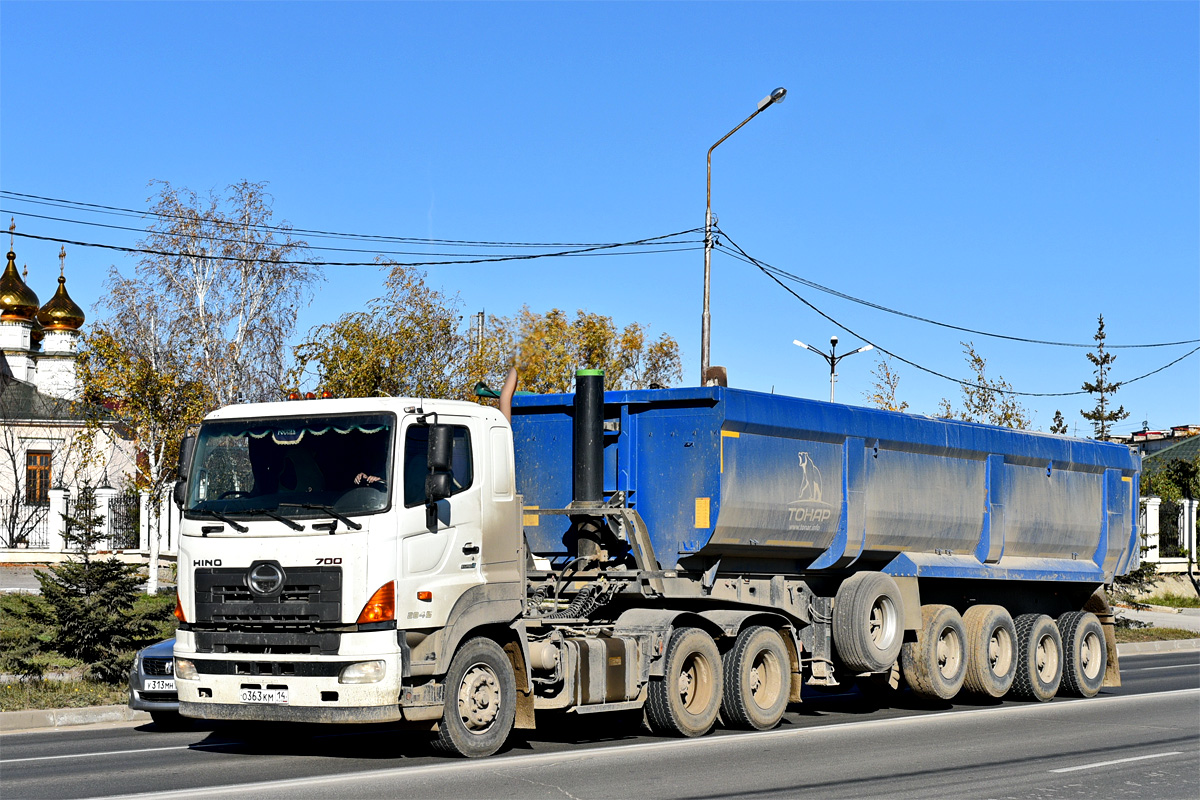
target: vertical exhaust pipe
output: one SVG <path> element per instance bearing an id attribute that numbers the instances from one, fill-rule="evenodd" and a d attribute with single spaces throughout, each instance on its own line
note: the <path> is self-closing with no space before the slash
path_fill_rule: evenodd
<path id="1" fill-rule="evenodd" d="M 603 414 L 604 371 L 595 369 L 579 369 L 576 374 L 576 388 L 573 413 L 573 440 L 574 476 L 573 485 L 574 507 L 601 506 L 603 499 Z"/>
<path id="2" fill-rule="evenodd" d="M 603 505 L 603 370 L 581 369 L 576 372 L 576 389 L 573 411 L 573 497 L 572 508 L 582 510 Z M 602 532 L 600 520 L 593 516 L 572 516 L 576 556 L 595 562 L 606 558 L 601 545 Z"/>

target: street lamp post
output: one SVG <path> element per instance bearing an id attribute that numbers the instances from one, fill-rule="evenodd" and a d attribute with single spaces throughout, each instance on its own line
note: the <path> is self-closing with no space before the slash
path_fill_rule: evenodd
<path id="1" fill-rule="evenodd" d="M 765 109 L 772 105 L 783 101 L 788 93 L 784 87 L 778 87 L 766 97 L 759 101 L 757 109 L 747 118 L 709 148 L 707 156 L 707 193 L 705 230 L 703 298 L 700 385 L 704 386 L 710 363 L 710 285 L 712 238 L 711 183 L 711 158 L 713 150 Z"/>
<path id="2" fill-rule="evenodd" d="M 830 366 L 830 403 L 834 402 L 836 377 L 836 366 L 842 360 L 856 354 L 872 350 L 874 346 L 869 344 L 840 356 L 836 355 L 836 346 L 839 341 L 837 335 L 830 338 L 831 350 L 828 354 L 798 340 L 794 340 L 793 344 L 817 354 L 826 360 Z"/>

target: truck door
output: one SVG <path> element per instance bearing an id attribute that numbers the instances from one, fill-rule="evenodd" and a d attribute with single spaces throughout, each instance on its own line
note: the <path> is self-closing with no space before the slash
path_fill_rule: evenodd
<path id="1" fill-rule="evenodd" d="M 442 415 L 437 422 L 451 426 L 453 433 L 452 461 L 453 487 L 450 498 L 439 501 L 436 524 L 431 528 L 426 510 L 425 479 L 427 474 L 428 428 L 418 423 L 415 416 L 406 418 L 401 448 L 402 484 L 398 493 L 401 547 L 400 584 L 397 589 L 399 624 L 417 627 L 442 623 L 456 599 L 470 587 L 483 582 L 479 556 L 482 546 L 481 511 L 481 487 L 484 482 L 476 473 L 484 445 L 478 420 Z M 421 603 L 412 611 L 401 611 L 418 591 L 433 591 L 433 601 L 428 605 Z"/>

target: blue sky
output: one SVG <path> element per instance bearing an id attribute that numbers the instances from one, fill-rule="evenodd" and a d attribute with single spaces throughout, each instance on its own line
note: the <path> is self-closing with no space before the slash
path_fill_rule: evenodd
<path id="1" fill-rule="evenodd" d="M 277 217 L 301 228 L 468 240 L 601 242 L 634 240 L 703 225 L 705 152 L 777 85 L 790 93 L 715 151 L 712 202 L 722 228 L 754 257 L 835 289 L 919 316 L 1007 335 L 1070 342 L 1089 342 L 1102 311 L 1112 344 L 1200 339 L 1200 5 L 1193 3 L 241 3 L 50 3 L 3 0 L 0 4 L 0 189 L 122 207 L 144 208 L 155 178 L 202 191 L 244 179 L 269 182 Z M 429 281 L 461 296 L 465 313 L 584 308 L 670 333 L 682 343 L 686 384 L 698 381 L 703 253 L 697 251 L 430 268 Z M 714 254 L 712 362 L 727 366 L 733 386 L 820 398 L 828 395 L 828 367 L 791 340 L 824 344 L 836 333 L 844 351 L 861 343 L 789 296 L 757 270 L 720 252 Z M 806 299 L 868 339 L 930 369 L 967 378 L 958 341 L 973 338 L 991 373 L 1030 393 L 1075 391 L 1091 373 L 1083 350 L 1018 344 L 936 328 L 795 286 Z M 1168 370 L 1123 388 L 1116 397 L 1132 414 L 1117 430 L 1200 422 L 1200 353 Z M 380 292 L 382 274 L 361 268 L 330 268 L 318 301 L 302 313 L 301 330 L 353 309 Z M 132 269 L 129 256 L 68 246 L 69 288 L 85 309 L 98 301 L 108 266 Z M 47 210 L 3 197 L 23 233 L 131 246 L 136 235 L 21 216 Z M 955 385 L 899 363 L 900 396 L 922 413 L 959 394 Z M 53 290 L 59 244 L 18 239 L 17 251 L 43 301 Z M 1115 379 L 1136 377 L 1185 354 L 1192 346 L 1118 351 Z M 838 400 L 863 404 L 874 353 L 847 359 L 839 369 Z M 1025 399 L 1041 428 L 1059 407 L 1083 436 L 1086 397 Z"/>

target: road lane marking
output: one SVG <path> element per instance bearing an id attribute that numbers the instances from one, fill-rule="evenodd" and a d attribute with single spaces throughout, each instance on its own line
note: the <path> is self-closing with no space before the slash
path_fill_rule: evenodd
<path id="1" fill-rule="evenodd" d="M 202 748 L 225 747 L 243 743 L 235 741 L 223 743 L 186 745 L 111 751 L 88 753 L 80 753 L 10 759 L 0 760 L 0 764 L 9 764 L 38 761 L 78 758 L 98 757 L 179 750 Z"/>
<path id="2" fill-rule="evenodd" d="M 1052 773 L 1064 773 L 1107 766 L 1164 757 L 1183 754 L 1181 750 L 1166 752 L 1106 761 L 1087 764 L 1064 768 L 1049 770 Z"/>
<path id="3" fill-rule="evenodd" d="M 687 739 L 675 739 L 525 755 L 517 755 L 388 768 L 291 779 L 280 779 L 93 798 L 93 800 L 129 800 L 147 798 L 190 800 L 206 797 L 224 799 L 236 795 L 254 796 L 268 790 L 276 791 L 291 788 L 335 787 L 344 784 L 386 778 L 419 778 L 446 772 L 463 772 L 471 770 L 526 769 L 578 761 L 582 759 L 711 747 L 741 743 L 746 745 L 778 739 L 792 740 L 803 737 L 909 724 L 921 724 L 932 720 L 948 718 L 962 720 L 981 714 L 1011 714 L 1026 715 L 1095 709 L 1103 705 L 1123 705 L 1131 702 L 1200 695 L 1199 688 L 1043 704 L 1039 703 L 973 709 L 804 728 L 794 728 Z"/>
<path id="4" fill-rule="evenodd" d="M 1124 669 L 1120 670 L 1122 674 L 1129 672 L 1147 671 L 1171 669 L 1196 669 L 1200 667 L 1200 663 L 1189 664 L 1162 666 L 1142 668 Z"/>

